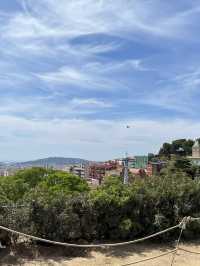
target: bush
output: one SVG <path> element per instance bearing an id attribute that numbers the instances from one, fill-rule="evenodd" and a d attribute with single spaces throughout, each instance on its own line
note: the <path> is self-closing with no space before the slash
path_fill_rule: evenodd
<path id="1" fill-rule="evenodd" d="M 130 185 L 123 185 L 121 178 L 115 177 L 108 177 L 105 181 L 102 186 L 90 191 L 86 182 L 78 177 L 57 171 L 44 172 L 34 169 L 34 173 L 37 174 L 37 178 L 33 178 L 32 172 L 21 172 L 14 177 L 0 178 L 0 188 L 2 193 L 0 199 L 0 204 L 6 202 L 11 203 L 24 204 L 30 206 L 27 208 L 10 209 L 0 208 L 0 224 L 28 233 L 41 237 L 63 242 L 92 241 L 120 240 L 138 238 L 142 236 L 148 235 L 179 223 L 184 216 L 200 216 L 200 182 L 193 180 L 180 170 L 172 172 L 172 168 L 167 168 L 160 176 L 136 180 Z M 185 238 L 194 238 L 198 236 L 200 232 L 200 226 L 196 223 L 192 223 L 184 233 Z M 178 232 L 173 231 L 158 238 L 164 240 L 175 237 Z M 29 175 L 32 181 L 28 180 Z"/>

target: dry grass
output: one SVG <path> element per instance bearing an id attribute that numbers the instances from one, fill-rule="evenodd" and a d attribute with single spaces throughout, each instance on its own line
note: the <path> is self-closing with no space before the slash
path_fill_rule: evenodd
<path id="1" fill-rule="evenodd" d="M 31 266 L 35 265 L 42 266 L 55 266 L 59 265 L 64 266 L 101 266 L 105 265 L 110 266 L 119 266 L 143 259 L 161 254 L 165 252 L 169 251 L 174 248 L 173 246 L 161 245 L 149 243 L 140 244 L 118 248 L 108 248 L 97 250 L 91 250 L 87 252 L 83 250 L 76 251 L 76 256 L 72 250 L 67 249 L 63 249 L 52 247 L 40 247 L 39 250 L 32 247 L 26 247 L 22 246 L 18 248 L 15 255 L 12 255 L 9 250 L 0 250 L 0 265 L 16 265 Z M 194 255 L 186 253 L 179 251 L 177 256 L 175 262 L 174 266 L 200 266 L 200 255 Z M 147 266 L 169 266 L 172 258 L 172 254 L 154 260 L 138 264 L 136 265 Z M 182 244 L 181 247 L 190 250 L 200 252 L 200 245 L 199 241 L 194 243 L 186 244 Z"/>

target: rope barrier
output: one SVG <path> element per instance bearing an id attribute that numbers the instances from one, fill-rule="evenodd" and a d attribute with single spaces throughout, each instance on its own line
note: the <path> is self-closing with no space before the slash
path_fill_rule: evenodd
<path id="1" fill-rule="evenodd" d="M 175 258 L 177 255 L 178 250 L 180 250 L 179 247 L 180 242 L 183 231 L 184 230 L 185 230 L 188 223 L 196 221 L 200 221 L 200 220 L 199 216 L 198 218 L 187 216 L 189 217 L 184 217 L 182 221 L 181 229 L 179 237 L 177 243 L 176 247 L 176 251 L 173 255 L 171 263 L 171 266 L 173 266 L 174 262 L 175 262 Z"/>
<path id="2" fill-rule="evenodd" d="M 181 226 L 180 234 L 179 235 L 176 246 L 176 250 L 173 255 L 172 257 L 171 266 L 173 266 L 174 262 L 175 262 L 175 258 L 177 255 L 178 249 L 179 251 L 179 246 L 181 238 L 183 231 L 184 230 L 186 229 L 186 226 L 189 221 L 188 217 L 184 217 L 186 218 L 183 218 Z"/>
<path id="3" fill-rule="evenodd" d="M 120 265 L 123 266 L 128 266 L 137 264 L 148 261 L 156 259 L 164 256 L 168 255 L 177 251 L 177 249 L 174 249 L 172 250 L 159 255 L 145 259 L 138 261 L 136 261 L 131 263 Z"/>
<path id="4" fill-rule="evenodd" d="M 196 255 L 200 255 L 200 252 L 191 251 L 183 248 L 180 248 L 178 249 L 187 253 L 195 254 Z"/>
<path id="5" fill-rule="evenodd" d="M 109 247 L 114 247 L 121 246 L 138 243 L 152 238 L 165 233 L 177 229 L 175 228 L 180 228 L 181 224 L 180 222 L 179 224 L 161 231 L 145 237 L 138 239 L 125 242 L 116 243 L 112 244 L 107 243 L 103 244 L 78 244 L 59 242 L 50 240 L 38 237 L 13 230 L 3 226 L 0 226 L 0 230 L 1 229 L 10 233 L 21 236 L 26 237 L 30 239 L 47 243 L 57 245 L 70 247 L 87 248 Z"/>
<path id="6" fill-rule="evenodd" d="M 141 260 L 133 262 L 134 263 L 130 263 L 121 265 L 122 266 L 129 266 L 137 264 L 148 261 L 156 259 L 170 254 L 177 252 L 178 250 L 183 251 L 187 253 L 195 254 L 196 255 L 200 255 L 200 252 L 196 252 L 192 251 L 182 248 L 178 247 L 178 249 L 176 248 L 172 250 L 161 254 L 156 256 Z"/>
<path id="7" fill-rule="evenodd" d="M 173 253 L 172 261 L 171 262 L 171 266 L 173 266 L 178 250 L 193 254 L 200 255 L 200 252 L 195 252 L 184 249 L 179 247 L 180 242 L 183 231 L 185 230 L 188 223 L 195 221 L 200 221 L 200 218 L 186 217 L 184 217 L 180 223 L 174 226 L 161 231 L 151 235 L 138 239 L 130 241 L 111 244 L 91 244 L 85 245 L 69 243 L 58 242 L 38 237 L 27 234 L 13 230 L 3 226 L 0 226 L 0 230 L 1 229 L 10 233 L 29 238 L 30 239 L 39 241 L 51 244 L 69 247 L 87 248 L 108 247 L 112 247 L 121 246 L 138 243 L 152 238 L 154 237 L 165 233 L 176 229 L 177 228 L 181 228 L 180 233 L 177 241 L 176 248 L 172 250 L 156 256 L 137 261 L 128 264 L 120 265 L 123 266 L 128 266 L 133 265 L 152 260 L 168 255 Z"/>
<path id="8" fill-rule="evenodd" d="M 181 238 L 183 231 L 184 230 L 185 230 L 188 223 L 191 222 L 196 221 L 200 221 L 200 218 L 196 218 L 192 217 L 188 216 L 190 217 L 184 217 L 179 226 L 181 229 L 177 242 L 176 247 L 174 250 L 167 252 L 163 253 L 163 254 L 152 257 L 145 259 L 137 261 L 132 263 L 121 265 L 122 266 L 128 266 L 137 264 L 148 261 L 156 259 L 160 257 L 166 256 L 167 255 L 173 253 L 172 261 L 171 262 L 171 266 L 173 266 L 174 262 L 175 262 L 175 258 L 177 254 L 178 250 L 180 250 L 193 254 L 200 255 L 200 252 L 192 252 L 190 251 L 179 247 Z"/>

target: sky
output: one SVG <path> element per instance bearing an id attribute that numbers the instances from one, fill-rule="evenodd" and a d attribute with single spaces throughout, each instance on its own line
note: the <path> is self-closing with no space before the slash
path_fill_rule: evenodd
<path id="1" fill-rule="evenodd" d="M 131 155 L 138 154 L 157 153 L 162 143 L 179 138 L 200 138 L 200 107 L 199 103 L 200 93 L 200 2 L 196 0 L 78 0 L 8 0 L 0 2 L 0 149 L 0 161 L 21 161 L 52 156 L 76 157 L 94 160 L 104 160 L 121 157 L 127 152 Z"/>

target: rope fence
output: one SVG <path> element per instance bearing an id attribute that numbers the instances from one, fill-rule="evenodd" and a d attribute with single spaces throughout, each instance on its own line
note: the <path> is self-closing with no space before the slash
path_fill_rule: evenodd
<path id="1" fill-rule="evenodd" d="M 174 253 L 178 250 L 176 249 L 172 249 L 174 250 L 169 251 L 153 257 L 148 258 L 141 260 L 126 264 L 120 265 L 123 266 L 128 266 L 137 264 L 152 260 L 154 260 L 158 258 L 163 257 L 170 254 Z"/>
<path id="2" fill-rule="evenodd" d="M 81 244 L 67 243 L 54 241 L 38 237 L 20 232 L 7 228 L 3 226 L 0 226 L 0 230 L 1 229 L 10 233 L 24 237 L 26 237 L 30 239 L 46 243 L 51 244 L 62 246 L 80 248 L 93 248 L 108 247 L 112 247 L 123 246 L 138 243 L 155 237 L 165 233 L 177 229 L 175 228 L 180 228 L 182 222 L 174 226 L 161 231 L 145 237 L 138 239 L 125 242 L 114 243 L 94 244 Z"/>
<path id="3" fill-rule="evenodd" d="M 2 226 L 0 226 L 0 229 L 12 234 L 17 235 L 28 238 L 34 240 L 50 244 L 68 247 L 83 248 L 96 248 L 111 247 L 115 247 L 128 245 L 138 243 L 155 237 L 178 228 L 180 229 L 180 233 L 176 244 L 176 248 L 172 250 L 153 257 L 148 258 L 137 261 L 128 264 L 120 265 L 123 266 L 128 266 L 152 260 L 171 254 L 173 254 L 171 265 L 172 266 L 174 265 L 176 256 L 179 250 L 185 252 L 193 254 L 200 255 L 200 252 L 196 252 L 187 250 L 179 247 L 183 231 L 186 229 L 188 223 L 196 221 L 200 221 L 200 217 L 196 218 L 192 217 L 184 217 L 180 223 L 176 225 L 148 236 L 138 239 L 129 241 L 116 243 L 86 244 L 79 244 L 69 243 L 59 242 L 27 234 Z M 0 247 L 1 249 L 1 244 Z"/>
<path id="4" fill-rule="evenodd" d="M 180 242 L 183 231 L 184 230 L 186 229 L 186 226 L 189 221 L 190 220 L 186 217 L 184 218 L 183 218 L 180 232 L 177 242 L 176 246 L 176 250 L 173 254 L 171 264 L 171 266 L 173 266 L 174 262 L 175 262 L 175 258 L 176 258 L 179 247 Z"/>
<path id="5" fill-rule="evenodd" d="M 191 251 L 183 248 L 179 248 L 179 250 L 184 251 L 184 252 L 196 255 L 200 255 L 200 252 Z"/>

